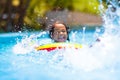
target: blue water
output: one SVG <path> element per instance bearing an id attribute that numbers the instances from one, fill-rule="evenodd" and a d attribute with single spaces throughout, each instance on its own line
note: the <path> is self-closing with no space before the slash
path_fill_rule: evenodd
<path id="1" fill-rule="evenodd" d="M 69 35 L 70 39 L 70 42 L 81 44 L 84 46 L 80 49 L 68 48 L 59 50 L 55 50 L 50 52 L 44 51 L 36 51 L 33 46 L 38 46 L 38 44 L 50 43 L 48 32 L 43 31 L 37 32 L 28 32 L 10 33 L 6 33 L 0 34 L 0 80 L 120 80 L 119 73 L 120 75 L 120 54 L 119 50 L 120 46 L 119 40 L 120 42 L 120 9 L 115 0 L 107 0 L 109 1 L 113 4 L 116 9 L 116 11 L 115 12 L 111 11 L 111 5 L 108 5 L 108 10 L 104 9 L 104 7 L 101 2 L 100 6 L 100 10 L 102 14 L 103 21 L 104 21 L 102 26 L 100 29 L 96 26 L 96 30 L 89 30 L 85 27 L 84 26 L 82 30 L 76 29 L 78 30 L 72 30 Z M 98 38 L 101 40 L 98 42 L 94 41 Z"/>
<path id="2" fill-rule="evenodd" d="M 100 47 L 98 44 L 99 47 L 94 46 L 90 48 L 89 45 L 92 44 L 94 45 L 96 43 L 95 41 L 98 36 L 100 36 L 99 37 L 103 35 L 103 33 L 100 28 L 100 31 L 96 31 L 92 30 L 88 31 L 80 30 L 72 30 L 70 33 L 70 41 L 73 42 L 75 42 L 84 45 L 82 49 L 78 50 L 74 49 L 59 50 L 55 50 L 50 52 L 44 51 L 37 51 L 31 50 L 30 45 L 24 45 L 30 41 L 39 41 L 42 39 L 50 38 L 48 37 L 48 32 L 43 31 L 39 32 L 18 33 L 10 33 L 0 34 L 0 76 L 1 80 L 57 80 L 74 80 L 72 79 L 79 80 L 87 80 L 85 79 L 92 80 L 119 80 L 120 78 L 119 79 L 120 68 L 119 70 L 120 65 L 119 64 L 118 65 L 119 61 L 113 58 L 117 55 L 114 55 L 110 56 L 109 57 L 107 53 L 103 53 L 108 51 L 104 50 L 103 51 L 104 47 Z M 15 46 L 19 44 L 22 45 L 23 48 L 17 47 Z M 34 45 L 33 43 L 31 46 Z M 27 48 L 27 52 L 26 50 Z"/>

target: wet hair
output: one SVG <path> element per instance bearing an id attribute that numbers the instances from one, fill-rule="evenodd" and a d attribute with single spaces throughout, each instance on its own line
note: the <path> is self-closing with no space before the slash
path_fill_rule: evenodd
<path id="1" fill-rule="evenodd" d="M 55 22 L 51 27 L 50 31 L 49 29 L 50 38 L 52 34 L 53 35 L 54 30 L 55 26 L 55 24 L 63 24 L 65 27 L 68 35 L 67 40 L 69 40 L 69 28 L 65 23 L 59 22 Z"/>

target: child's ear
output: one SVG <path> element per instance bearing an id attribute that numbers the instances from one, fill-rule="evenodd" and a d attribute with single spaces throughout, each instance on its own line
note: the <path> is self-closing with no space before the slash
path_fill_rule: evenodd
<path id="1" fill-rule="evenodd" d="M 49 36 L 52 38 L 52 35 Z"/>
<path id="2" fill-rule="evenodd" d="M 50 34 L 50 37 L 53 38 L 53 36 L 54 35 Z"/>

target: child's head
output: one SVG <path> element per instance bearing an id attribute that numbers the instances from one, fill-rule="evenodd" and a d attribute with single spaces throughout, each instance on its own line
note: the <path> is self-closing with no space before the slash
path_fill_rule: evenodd
<path id="1" fill-rule="evenodd" d="M 65 42 L 68 38 L 68 27 L 63 23 L 59 22 L 55 22 L 52 26 L 50 32 L 50 37 L 56 42 Z"/>

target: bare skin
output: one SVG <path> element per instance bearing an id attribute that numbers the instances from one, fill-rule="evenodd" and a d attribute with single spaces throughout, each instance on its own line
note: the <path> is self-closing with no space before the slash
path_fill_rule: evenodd
<path id="1" fill-rule="evenodd" d="M 54 24 L 54 31 L 52 35 L 51 34 L 52 39 L 56 42 L 65 42 L 67 39 L 67 35 L 68 37 L 67 31 L 65 27 L 65 25 L 59 23 L 55 23 L 57 24 Z"/>

